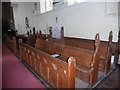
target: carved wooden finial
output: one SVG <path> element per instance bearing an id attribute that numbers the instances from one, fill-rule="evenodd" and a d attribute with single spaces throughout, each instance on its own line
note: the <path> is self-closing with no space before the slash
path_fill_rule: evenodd
<path id="1" fill-rule="evenodd" d="M 74 57 L 70 57 L 69 56 L 68 63 L 72 64 L 70 63 L 74 63 L 75 66 L 76 64 L 76 59 Z"/>
<path id="2" fill-rule="evenodd" d="M 114 32 L 110 31 L 109 36 L 109 42 L 112 42 L 113 37 L 113 33 Z"/>
<path id="3" fill-rule="evenodd" d="M 97 48 L 100 44 L 100 36 L 98 32 L 95 37 L 95 45 Z"/>
<path id="4" fill-rule="evenodd" d="M 75 87 L 75 83 L 76 69 L 76 59 L 74 57 L 70 57 L 68 60 L 68 80 L 70 80 L 71 82 L 68 81 L 68 88 L 74 88 Z"/>

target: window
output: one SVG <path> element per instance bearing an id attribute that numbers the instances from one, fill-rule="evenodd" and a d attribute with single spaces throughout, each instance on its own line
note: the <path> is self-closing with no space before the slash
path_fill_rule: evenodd
<path id="1" fill-rule="evenodd" d="M 68 6 L 75 4 L 75 1 L 77 0 L 68 0 Z"/>
<path id="2" fill-rule="evenodd" d="M 67 0 L 68 2 L 68 6 L 73 5 L 77 3 L 85 2 L 87 0 Z"/>
<path id="3" fill-rule="evenodd" d="M 34 1 L 33 8 L 33 15 L 36 15 L 40 13 L 39 3 L 35 2 Z"/>
<path id="4" fill-rule="evenodd" d="M 44 13 L 49 11 L 53 9 L 53 3 L 52 5 L 53 1 L 54 0 L 40 0 L 40 13 Z"/>

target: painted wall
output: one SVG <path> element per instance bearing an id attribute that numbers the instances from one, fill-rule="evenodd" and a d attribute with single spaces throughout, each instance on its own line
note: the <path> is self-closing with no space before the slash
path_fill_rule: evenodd
<path id="1" fill-rule="evenodd" d="M 25 24 L 25 19 L 27 16 L 29 20 L 30 19 L 32 18 L 32 12 L 33 6 L 32 8 L 33 3 L 31 2 L 17 2 L 15 7 L 13 8 L 14 14 L 14 18 L 16 29 L 18 30 L 19 34 L 22 34 L 27 32 Z M 33 22 L 29 22 L 31 26 L 31 24 Z"/>
<path id="2" fill-rule="evenodd" d="M 60 26 L 64 26 L 65 30 L 65 36 L 74 37 L 79 37 L 83 38 L 94 39 L 96 33 L 100 33 L 100 38 L 103 40 L 108 40 L 108 35 L 111 30 L 113 31 L 113 40 L 116 41 L 117 41 L 118 25 L 118 15 L 113 13 L 117 13 L 113 11 L 118 8 L 112 6 L 110 7 L 114 9 L 110 9 L 107 6 L 106 2 L 86 2 L 74 5 L 73 6 L 56 9 L 54 10 L 43 14 L 33 15 L 33 8 L 34 2 L 29 3 L 29 5 L 27 1 L 27 3 L 19 3 L 18 8 L 18 15 L 15 17 L 19 17 L 19 25 L 22 26 L 22 33 L 26 33 L 24 19 L 27 16 L 30 21 L 30 23 L 31 27 L 35 27 L 37 31 L 39 29 L 40 29 L 45 33 L 49 32 L 47 30 L 48 25 L 49 26 L 53 26 L 55 23 L 55 17 L 58 17 L 58 25 Z M 110 5 L 118 5 L 114 2 Z M 110 10 L 110 14 L 109 11 L 109 9 Z"/>

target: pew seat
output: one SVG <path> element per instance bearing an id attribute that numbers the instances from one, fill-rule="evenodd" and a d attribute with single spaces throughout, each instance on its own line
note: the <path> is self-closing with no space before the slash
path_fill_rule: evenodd
<path id="1" fill-rule="evenodd" d="M 77 68 L 79 71 L 86 72 L 86 73 L 90 71 L 91 69 L 91 68 L 86 66 L 79 63 L 77 63 Z"/>

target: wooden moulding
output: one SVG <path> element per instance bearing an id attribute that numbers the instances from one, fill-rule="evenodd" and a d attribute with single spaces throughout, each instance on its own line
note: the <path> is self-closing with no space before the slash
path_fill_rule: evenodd
<path id="1" fill-rule="evenodd" d="M 100 54 L 99 53 L 100 40 L 100 36 L 98 32 L 95 37 L 95 51 L 93 57 L 93 62 L 91 64 L 92 68 L 93 66 L 93 71 L 90 76 L 90 84 L 93 85 L 97 82 L 98 77 L 98 73 L 99 61 Z M 92 70 L 92 69 L 91 68 L 91 70 Z"/>

